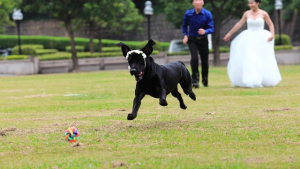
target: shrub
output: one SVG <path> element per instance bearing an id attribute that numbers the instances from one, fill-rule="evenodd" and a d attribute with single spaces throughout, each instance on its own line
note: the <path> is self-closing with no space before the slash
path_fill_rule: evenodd
<path id="1" fill-rule="evenodd" d="M 175 52 L 167 53 L 167 56 L 171 56 L 182 55 L 190 55 L 190 51 L 182 51 L 178 52 Z"/>
<path id="2" fill-rule="evenodd" d="M 121 48 L 119 47 L 103 47 L 102 50 L 102 52 L 114 52 L 121 51 Z"/>
<path id="3" fill-rule="evenodd" d="M 119 52 L 104 52 L 102 53 L 96 52 L 92 54 L 89 52 L 78 52 L 77 55 L 78 59 L 87 58 L 91 58 L 108 57 L 114 57 L 123 56 L 121 52 L 122 51 L 117 51 Z M 71 53 L 63 52 L 57 52 L 59 53 L 43 55 L 38 56 L 38 57 L 40 61 L 45 60 L 56 60 L 71 59 L 72 55 Z M 153 52 L 154 56 L 155 54 L 159 54 L 159 51 L 155 50 Z"/>
<path id="4" fill-rule="evenodd" d="M 153 46 L 154 49 L 160 51 L 162 51 L 162 47 L 160 42 L 155 40 L 154 41 L 156 42 L 155 46 Z M 142 41 L 140 44 L 139 48 L 137 49 L 142 49 L 148 42 L 149 41 Z"/>
<path id="5" fill-rule="evenodd" d="M 300 46 L 298 46 L 299 51 L 300 50 Z"/>
<path id="6" fill-rule="evenodd" d="M 64 51 L 66 50 L 66 46 L 70 46 L 70 39 L 69 37 L 65 37 L 43 36 L 27 36 L 23 35 L 21 39 L 21 43 L 25 45 L 28 44 L 38 44 L 43 45 L 45 49 L 57 49 L 60 51 Z M 18 44 L 18 36 L 14 35 L 0 35 L 0 48 L 10 48 L 15 45 Z M 89 49 L 89 38 L 75 38 L 75 41 L 76 45 L 80 46 L 84 46 L 84 51 L 88 51 Z M 120 41 L 121 40 L 114 40 L 102 39 L 102 46 L 105 47 L 117 47 L 117 45 Z M 140 41 L 122 41 L 124 43 L 129 46 L 133 49 L 140 49 L 141 43 Z M 161 48 L 159 49 L 155 47 L 153 48 L 156 50 L 164 50 L 164 51 L 168 49 L 169 43 L 167 42 L 159 42 L 161 46 Z M 94 49 L 95 51 L 99 51 L 99 47 L 97 38 L 93 40 Z"/>
<path id="7" fill-rule="evenodd" d="M 38 57 L 40 61 L 47 60 L 58 60 L 71 59 L 71 55 L 72 57 L 71 53 L 63 52 L 59 52 L 54 54 L 44 55 L 38 56 Z"/>
<path id="8" fill-rule="evenodd" d="M 21 50 L 22 54 L 26 55 L 35 56 L 36 54 L 36 48 L 35 46 L 31 46 L 21 45 Z M 17 55 L 21 54 L 19 52 L 19 46 L 15 46 L 13 49 L 12 53 L 14 54 L 12 55 Z"/>
<path id="9" fill-rule="evenodd" d="M 291 41 L 289 36 L 285 34 L 281 34 L 281 39 L 282 45 L 291 45 Z M 275 45 L 279 45 L 279 36 L 277 33 L 275 36 Z"/>
<path id="10" fill-rule="evenodd" d="M 274 50 L 292 50 L 294 47 L 291 45 L 284 45 L 282 46 L 276 46 L 275 45 Z"/>
<path id="11" fill-rule="evenodd" d="M 10 55 L 4 58 L 7 60 L 24 60 L 28 58 L 28 56 L 26 55 Z"/>
<path id="12" fill-rule="evenodd" d="M 84 46 L 82 46 L 76 45 L 75 47 L 77 52 L 83 52 L 84 50 Z M 66 46 L 66 52 L 71 52 L 71 46 Z"/>
<path id="13" fill-rule="evenodd" d="M 36 49 L 36 54 L 38 55 L 53 54 L 58 52 L 58 50 L 56 49 Z"/>
<path id="14" fill-rule="evenodd" d="M 4 58 L 4 57 L 0 56 L 0 61 L 5 59 Z"/>

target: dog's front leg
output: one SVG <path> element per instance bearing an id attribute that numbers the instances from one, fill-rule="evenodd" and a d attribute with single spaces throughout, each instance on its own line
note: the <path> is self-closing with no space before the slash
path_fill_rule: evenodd
<path id="1" fill-rule="evenodd" d="M 136 118 L 138 110 L 141 104 L 141 100 L 143 99 L 145 95 L 144 93 L 139 93 L 141 94 L 136 94 L 136 95 L 133 102 L 133 107 L 132 112 L 133 113 L 129 114 L 128 113 L 127 120 L 132 120 Z"/>
<path id="2" fill-rule="evenodd" d="M 164 87 L 163 88 L 163 84 L 160 88 L 160 95 L 159 104 L 162 106 L 167 106 L 168 104 L 166 100 L 166 91 Z"/>

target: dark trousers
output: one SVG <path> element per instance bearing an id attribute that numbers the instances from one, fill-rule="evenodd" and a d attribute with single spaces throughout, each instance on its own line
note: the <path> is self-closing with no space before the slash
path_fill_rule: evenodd
<path id="1" fill-rule="evenodd" d="M 191 55 L 191 62 L 190 62 L 192 70 L 192 82 L 194 83 L 199 82 L 199 70 L 198 68 L 199 64 L 199 60 L 198 53 L 199 51 L 201 62 L 201 69 L 202 67 L 201 73 L 202 77 L 202 81 L 208 78 L 208 71 L 209 67 L 208 58 L 209 51 L 208 46 L 208 41 L 207 36 L 199 38 L 200 37 L 193 37 L 189 36 L 188 40 L 188 44 Z"/>

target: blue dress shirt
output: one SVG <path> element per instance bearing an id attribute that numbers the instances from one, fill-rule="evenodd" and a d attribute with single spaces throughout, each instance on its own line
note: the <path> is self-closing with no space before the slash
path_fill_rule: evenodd
<path id="1" fill-rule="evenodd" d="M 193 36 L 196 37 L 205 36 L 214 32 L 214 24 L 211 12 L 207 10 L 204 8 L 202 8 L 199 14 L 196 14 L 194 7 L 193 9 L 187 10 L 184 15 L 183 20 L 182 29 L 183 35 Z M 205 35 L 200 35 L 197 31 L 201 28 L 205 30 Z M 188 33 L 187 28 L 189 25 L 189 31 Z"/>

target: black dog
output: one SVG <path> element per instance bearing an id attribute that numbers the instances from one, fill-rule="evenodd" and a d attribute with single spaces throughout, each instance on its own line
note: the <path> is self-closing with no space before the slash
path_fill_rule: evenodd
<path id="1" fill-rule="evenodd" d="M 135 97 L 134 99 L 132 113 L 128 115 L 127 119 L 132 120 L 136 118 L 138 110 L 141 104 L 141 101 L 144 97 L 147 94 L 155 98 L 159 98 L 159 104 L 162 106 L 167 106 L 166 96 L 170 93 L 179 100 L 181 109 L 186 109 L 187 107 L 184 103 L 180 93 L 178 91 L 177 85 L 180 84 L 185 94 L 188 95 L 191 99 L 196 100 L 196 97 L 192 89 L 191 75 L 185 66 L 183 62 L 179 61 L 175 62 L 171 62 L 163 66 L 155 63 L 153 58 L 149 56 L 153 51 L 153 47 L 156 43 L 152 40 L 149 40 L 145 47 L 140 50 L 132 50 L 127 46 L 121 42 L 117 46 L 121 46 L 124 57 L 128 60 L 131 75 L 134 75 L 137 82 L 135 92 Z"/>

